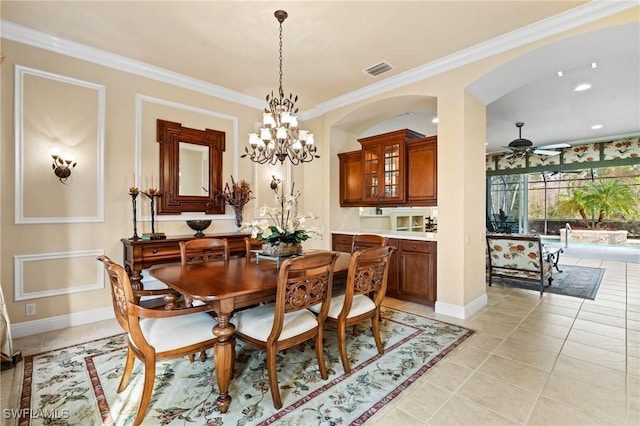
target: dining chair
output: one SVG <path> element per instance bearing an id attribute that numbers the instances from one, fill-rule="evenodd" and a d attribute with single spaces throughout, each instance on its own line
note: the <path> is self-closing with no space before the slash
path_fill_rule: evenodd
<path id="1" fill-rule="evenodd" d="M 329 309 L 325 323 L 335 325 L 338 331 L 338 346 L 344 371 L 347 375 L 351 370 L 346 348 L 346 328 L 367 320 L 371 319 L 372 331 L 378 353 L 383 355 L 384 349 L 380 334 L 380 306 L 385 295 L 390 258 L 395 248 L 388 246 L 374 247 L 353 253 L 350 262 L 345 292 L 332 297 Z M 322 307 L 316 305 L 311 308 L 312 312 L 319 313 Z"/>
<path id="2" fill-rule="evenodd" d="M 203 237 L 179 242 L 181 257 L 181 263 L 184 267 L 188 264 L 199 263 L 229 259 L 229 245 L 227 239 L 223 239 L 208 237 Z"/>
<path id="3" fill-rule="evenodd" d="M 333 270 L 338 254 L 330 252 L 318 252 L 286 260 L 280 265 L 275 302 L 267 304 L 236 313 L 234 320 L 237 338 L 266 351 L 268 376 L 273 403 L 276 409 L 280 409 L 282 405 L 277 376 L 276 358 L 277 352 L 297 345 L 315 338 L 315 349 L 320 375 L 325 380 L 329 377 L 324 359 L 323 342 L 323 324 L 329 308 L 333 278 Z M 314 315 L 308 308 L 319 303 L 318 315 Z"/>
<path id="4" fill-rule="evenodd" d="M 201 352 L 201 361 L 206 360 L 205 351 L 214 346 L 215 339 L 211 329 L 216 325 L 216 320 L 206 311 L 212 309 L 208 306 L 190 307 L 171 309 L 151 309 L 143 307 L 135 302 L 132 288 L 128 275 L 124 268 L 110 260 L 106 255 L 96 258 L 104 264 L 111 284 L 113 309 L 118 322 L 127 334 L 127 354 L 122 377 L 117 392 L 121 393 L 127 386 L 137 357 L 144 365 L 144 384 L 141 398 L 134 424 L 139 425 L 144 419 L 153 391 L 155 376 L 156 362 L 188 356 L 193 362 L 193 353 Z"/>
<path id="5" fill-rule="evenodd" d="M 251 259 L 256 257 L 254 252 L 252 251 L 261 249 L 263 244 L 264 244 L 264 241 L 258 240 L 257 238 L 245 237 L 244 242 L 245 240 L 245 247 L 246 251 L 245 255 L 247 259 Z"/>
<path id="6" fill-rule="evenodd" d="M 351 252 L 354 253 L 355 251 L 364 249 L 372 247 L 377 247 L 386 246 L 388 241 L 388 237 L 375 234 L 357 234 L 353 236 Z"/>

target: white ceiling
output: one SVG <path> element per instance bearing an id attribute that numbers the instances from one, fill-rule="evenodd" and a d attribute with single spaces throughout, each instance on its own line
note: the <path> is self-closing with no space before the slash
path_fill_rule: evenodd
<path id="1" fill-rule="evenodd" d="M 140 67 L 154 66 L 246 97 L 248 103 L 261 104 L 265 95 L 278 87 L 278 24 L 272 12 L 282 8 L 290 14 L 283 27 L 284 90 L 299 95 L 298 107 L 310 117 L 366 96 L 400 86 L 412 78 L 444 71 L 450 67 L 525 43 L 631 7 L 637 7 L 638 2 L 532 1 L 294 1 L 287 2 L 241 1 L 37 2 L 2 0 L 3 39 L 17 33 L 15 24 L 39 31 L 37 39 L 46 39 L 47 48 L 78 52 L 85 46 L 141 62 Z M 495 151 L 517 137 L 516 121 L 526 122 L 522 135 L 538 145 L 561 141 L 572 141 L 639 132 L 640 69 L 639 22 L 629 25 L 582 36 L 530 53 L 493 72 L 470 87 L 471 91 L 488 104 L 487 151 Z M 368 126 L 396 115 L 428 121 L 433 113 L 415 110 L 420 103 L 408 99 L 406 104 L 391 104 L 344 124 L 364 131 Z M 382 61 L 390 62 L 396 68 L 375 78 L 361 71 Z M 577 81 L 590 81 L 593 89 L 577 94 L 570 89 Z M 605 126 L 596 133 L 589 127 L 597 121 Z M 560 68 L 566 72 L 562 80 L 554 73 Z M 594 61 L 599 65 L 594 71 L 587 65 Z"/>

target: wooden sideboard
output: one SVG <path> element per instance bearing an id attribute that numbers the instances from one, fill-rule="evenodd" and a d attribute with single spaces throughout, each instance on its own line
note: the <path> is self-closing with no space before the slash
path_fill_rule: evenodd
<path id="1" fill-rule="evenodd" d="M 141 271 L 154 265 L 167 263 L 180 262 L 180 251 L 179 242 L 199 238 L 189 235 L 183 236 L 175 236 L 164 239 L 150 240 L 134 240 L 123 238 L 121 241 L 123 245 L 123 265 L 129 274 L 133 288 L 139 290 L 143 289 L 141 284 L 142 276 Z M 211 233 L 205 237 L 223 238 L 228 240 L 231 255 L 245 255 L 245 245 L 244 238 L 251 235 L 247 233 Z"/>

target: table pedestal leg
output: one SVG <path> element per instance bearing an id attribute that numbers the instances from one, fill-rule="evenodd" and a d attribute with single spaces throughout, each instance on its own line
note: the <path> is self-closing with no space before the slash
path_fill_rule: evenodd
<path id="1" fill-rule="evenodd" d="M 213 329 L 213 333 L 216 338 L 216 342 L 214 348 L 215 366 L 218 385 L 220 393 L 216 400 L 216 404 L 219 408 L 221 413 L 226 413 L 232 400 L 228 393 L 229 385 L 232 377 L 235 358 L 235 339 L 233 335 L 235 331 L 235 326 L 229 322 L 232 310 L 223 312 L 223 309 L 217 310 L 218 314 L 218 323 Z"/>

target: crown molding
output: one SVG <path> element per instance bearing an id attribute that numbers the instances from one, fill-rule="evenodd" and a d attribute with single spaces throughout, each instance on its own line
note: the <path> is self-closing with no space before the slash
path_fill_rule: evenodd
<path id="1" fill-rule="evenodd" d="M 299 117 L 302 121 L 314 118 L 333 110 L 413 83 L 456 68 L 559 33 L 637 6 L 638 2 L 634 0 L 613 1 L 601 0 L 594 0 L 585 4 L 462 50 L 391 77 L 318 104 L 312 109 L 300 112 Z M 0 20 L 2 38 L 94 63 L 111 68 L 167 83 L 258 109 L 264 109 L 265 101 L 223 87 L 135 60 L 50 35 L 4 20 Z"/>
<path id="2" fill-rule="evenodd" d="M 135 60 L 54 36 L 14 23 L 4 20 L 0 21 L 2 38 L 39 48 L 96 64 L 170 84 L 258 109 L 263 109 L 266 105 L 264 100 L 259 99 L 210 83 Z"/>
<path id="3" fill-rule="evenodd" d="M 616 1 L 594 0 L 585 4 L 486 41 L 401 73 L 397 75 L 342 95 L 316 105 L 313 109 L 308 110 L 299 114 L 300 120 L 308 120 L 324 114 L 335 109 L 402 87 L 454 69 L 557 34 L 629 9 L 638 6 L 638 1 Z"/>

